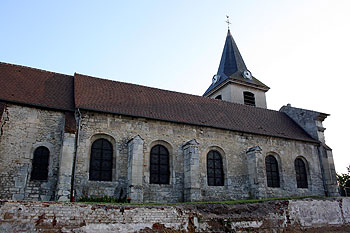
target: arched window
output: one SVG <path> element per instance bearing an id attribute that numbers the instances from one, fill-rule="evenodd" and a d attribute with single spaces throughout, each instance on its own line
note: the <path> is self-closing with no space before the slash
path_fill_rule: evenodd
<path id="1" fill-rule="evenodd" d="M 295 161 L 295 168 L 296 174 L 297 188 L 308 188 L 307 176 L 305 163 L 304 162 L 301 158 L 297 158 Z"/>
<path id="2" fill-rule="evenodd" d="M 105 139 L 98 139 L 92 144 L 91 151 L 90 165 L 89 178 L 90 180 L 99 181 L 112 181 L 112 177 L 113 157 L 113 147 L 111 143 L 107 140 Z"/>
<path id="3" fill-rule="evenodd" d="M 223 186 L 224 184 L 224 180 L 223 165 L 222 158 L 219 152 L 214 150 L 211 150 L 207 155 L 207 172 L 208 186 Z"/>
<path id="4" fill-rule="evenodd" d="M 35 149 L 33 158 L 31 176 L 31 180 L 47 180 L 48 176 L 49 155 L 50 153 L 47 147 L 42 146 Z"/>
<path id="5" fill-rule="evenodd" d="M 265 159 L 266 170 L 267 180 L 267 186 L 270 187 L 280 187 L 280 180 L 279 176 L 278 163 L 275 157 L 271 155 L 268 155 Z"/>
<path id="6" fill-rule="evenodd" d="M 255 106 L 255 97 L 253 93 L 249 92 L 245 91 L 247 92 L 243 92 L 244 100 L 244 104 L 247 105 Z"/>
<path id="7" fill-rule="evenodd" d="M 157 145 L 153 147 L 152 147 L 150 155 L 150 183 L 153 184 L 169 184 L 169 177 L 170 173 L 169 164 L 169 153 L 166 147 L 165 147 L 161 145 Z"/>
<path id="8" fill-rule="evenodd" d="M 216 99 L 222 100 L 222 95 L 219 95 L 214 98 Z"/>

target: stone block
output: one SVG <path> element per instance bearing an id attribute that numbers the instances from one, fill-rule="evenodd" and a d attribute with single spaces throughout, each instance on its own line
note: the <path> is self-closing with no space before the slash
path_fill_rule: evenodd
<path id="1" fill-rule="evenodd" d="M 24 200 L 24 194 L 13 194 L 12 196 L 12 200 Z"/>
<path id="2" fill-rule="evenodd" d="M 345 223 L 348 224 L 350 223 L 350 197 L 346 197 L 344 198 L 343 196 L 342 201 L 342 211 Z"/>

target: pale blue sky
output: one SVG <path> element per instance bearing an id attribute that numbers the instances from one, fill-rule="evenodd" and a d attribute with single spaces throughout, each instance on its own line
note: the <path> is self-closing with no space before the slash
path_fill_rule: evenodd
<path id="1" fill-rule="evenodd" d="M 350 113 L 348 92 L 350 41 L 350 0 L 253 0 L 243 1 L 215 0 L 137 1 L 24 1 L 2 0 L 0 4 L 0 61 L 28 66 L 71 75 L 75 72 L 100 77 L 192 94 L 201 95 L 211 83 L 211 79 L 217 70 L 227 31 L 225 14 L 231 17 L 231 30 L 247 66 L 254 76 L 272 88 L 267 94 L 268 108 L 277 110 L 283 105 L 290 103 L 294 106 L 332 114 L 325 120 L 327 144 L 333 149 L 337 171 L 345 173 L 345 167 L 350 164 L 350 156 L 347 147 L 350 129 L 348 122 Z"/>

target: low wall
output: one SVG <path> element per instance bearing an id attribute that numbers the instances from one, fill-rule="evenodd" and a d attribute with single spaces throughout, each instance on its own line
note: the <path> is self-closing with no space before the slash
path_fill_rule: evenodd
<path id="1" fill-rule="evenodd" d="M 168 205 L 109 205 L 74 203 L 52 202 L 10 201 L 0 201 L 0 232 L 238 232 L 242 231 L 257 232 L 318 232 L 317 230 L 324 232 L 350 232 L 350 198 L 336 198 L 332 199 L 313 199 L 291 200 L 269 201 L 261 203 L 254 203 L 230 205 L 222 204 L 190 204 Z"/>

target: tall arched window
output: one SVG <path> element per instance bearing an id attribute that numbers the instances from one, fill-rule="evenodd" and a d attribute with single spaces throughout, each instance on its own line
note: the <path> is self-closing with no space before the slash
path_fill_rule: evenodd
<path id="1" fill-rule="evenodd" d="M 279 174 L 278 163 L 275 157 L 271 155 L 268 155 L 265 159 L 266 170 L 267 182 L 267 186 L 270 187 L 280 187 L 280 181 Z"/>
<path id="2" fill-rule="evenodd" d="M 224 181 L 223 164 L 221 155 L 218 151 L 212 150 L 207 155 L 207 172 L 208 186 L 222 186 L 224 185 Z"/>
<path id="3" fill-rule="evenodd" d="M 92 144 L 91 151 L 90 165 L 89 178 L 90 180 L 99 181 L 112 181 L 112 177 L 113 157 L 113 147 L 111 143 L 107 140 L 105 139 L 98 139 Z"/>
<path id="4" fill-rule="evenodd" d="M 253 93 L 245 91 L 244 93 L 243 91 L 244 100 L 244 104 L 247 105 L 255 106 L 255 97 Z"/>
<path id="5" fill-rule="evenodd" d="M 165 147 L 161 145 L 157 145 L 153 147 L 152 147 L 150 155 L 150 183 L 153 184 L 169 184 L 170 169 L 169 168 L 169 153 L 166 147 Z"/>
<path id="6" fill-rule="evenodd" d="M 33 158 L 31 176 L 31 180 L 47 180 L 48 176 L 49 155 L 50 153 L 47 147 L 42 146 L 35 149 Z"/>
<path id="7" fill-rule="evenodd" d="M 295 168 L 296 174 L 297 188 L 308 188 L 307 176 L 306 167 L 304 162 L 301 158 L 297 158 L 295 161 Z"/>

